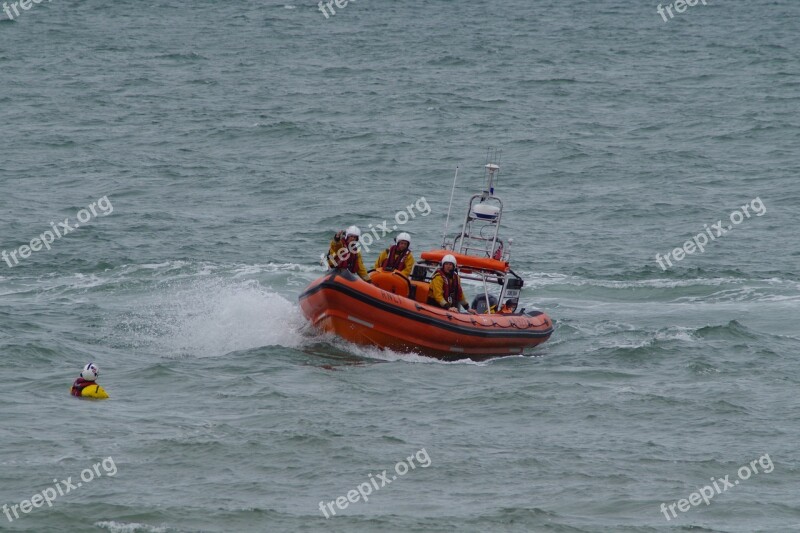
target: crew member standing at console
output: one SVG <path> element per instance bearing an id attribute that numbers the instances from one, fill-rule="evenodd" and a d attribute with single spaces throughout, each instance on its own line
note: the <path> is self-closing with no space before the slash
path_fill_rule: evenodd
<path id="1" fill-rule="evenodd" d="M 358 275 L 366 282 L 371 283 L 366 269 L 364 265 L 360 249 L 359 250 L 358 243 L 361 233 L 358 227 L 354 226 L 350 226 L 343 232 L 341 231 L 337 232 L 330 244 L 327 260 L 329 267 L 336 269 L 344 269 Z"/>
<path id="2" fill-rule="evenodd" d="M 411 275 L 415 262 L 413 255 L 410 250 L 410 236 L 407 232 L 402 232 L 395 238 L 396 244 L 382 251 L 377 260 L 374 267 L 377 270 L 381 268 L 388 271 L 396 271 L 401 273 L 407 277 Z"/>

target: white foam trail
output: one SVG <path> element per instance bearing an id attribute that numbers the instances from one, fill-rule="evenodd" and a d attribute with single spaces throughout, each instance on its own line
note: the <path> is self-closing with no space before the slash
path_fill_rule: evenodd
<path id="1" fill-rule="evenodd" d="M 230 352 L 276 345 L 295 348 L 305 342 L 299 332 L 305 322 L 295 302 L 290 301 L 278 294 L 260 286 L 256 280 L 236 281 L 205 278 L 181 283 L 155 295 L 147 295 L 150 301 L 143 303 L 140 309 L 134 309 L 135 322 L 145 322 L 135 328 L 144 344 L 153 344 L 166 356 L 185 356 L 206 357 L 219 356 Z"/>
<path id="2" fill-rule="evenodd" d="M 439 364 L 451 365 L 456 364 L 465 364 L 481 366 L 485 366 L 488 362 L 478 362 L 468 359 L 464 359 L 456 361 L 443 361 L 432 357 L 426 356 L 416 353 L 408 353 L 398 352 L 388 349 L 383 349 L 372 346 L 365 346 L 353 344 L 336 337 L 332 337 L 329 342 L 341 349 L 356 356 L 391 362 L 400 361 L 416 363 Z"/>
<path id="3" fill-rule="evenodd" d="M 255 274 L 265 272 L 269 273 L 276 272 L 291 272 L 316 273 L 320 276 L 324 271 L 319 264 L 314 264 L 310 265 L 306 264 L 288 263 L 270 263 L 264 264 L 240 265 L 234 266 L 234 271 L 239 275 Z"/>
<path id="4" fill-rule="evenodd" d="M 794 290 L 800 290 L 800 283 L 790 280 L 775 278 L 756 279 L 758 278 L 747 279 L 731 277 L 697 278 L 680 280 L 664 278 L 619 281 L 613 280 L 593 279 L 556 273 L 524 271 L 516 272 L 524 279 L 526 287 L 543 287 L 551 285 L 593 286 L 616 289 L 641 288 L 669 288 L 703 286 L 742 285 L 754 285 L 763 284 L 781 286 Z"/>
<path id="5" fill-rule="evenodd" d="M 107 529 L 113 533 L 134 533 L 142 531 L 142 532 L 155 533 L 166 533 L 168 529 L 162 526 L 152 526 L 147 524 L 135 523 L 125 523 L 113 521 L 99 521 L 94 524 L 97 528 Z"/>

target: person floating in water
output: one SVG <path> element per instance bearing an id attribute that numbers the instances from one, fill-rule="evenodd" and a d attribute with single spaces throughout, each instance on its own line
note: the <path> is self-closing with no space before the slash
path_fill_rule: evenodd
<path id="1" fill-rule="evenodd" d="M 99 376 L 99 368 L 95 363 L 91 362 L 84 367 L 79 376 L 72 385 L 71 395 L 78 397 L 88 398 L 103 399 L 110 398 L 105 391 L 96 381 Z"/>

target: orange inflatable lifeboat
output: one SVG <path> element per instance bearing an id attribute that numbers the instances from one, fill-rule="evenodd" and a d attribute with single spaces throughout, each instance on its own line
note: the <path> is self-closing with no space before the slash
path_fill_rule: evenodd
<path id="1" fill-rule="evenodd" d="M 402 352 L 416 352 L 446 360 L 469 359 L 481 360 L 502 355 L 521 354 L 524 349 L 545 342 L 553 332 L 553 325 L 548 316 L 540 312 L 508 314 L 473 314 L 453 312 L 423 303 L 427 298 L 428 282 L 413 282 L 398 273 L 388 273 L 388 278 L 403 279 L 404 290 L 394 292 L 401 285 L 393 280 L 385 281 L 386 273 L 373 272 L 373 284 L 369 284 L 347 270 L 333 270 L 310 285 L 299 297 L 301 307 L 306 317 L 319 329 L 333 333 L 353 343 L 376 346 Z"/>
<path id="2" fill-rule="evenodd" d="M 510 252 L 498 235 L 502 203 L 493 193 L 493 185 L 499 166 L 487 163 L 488 187 L 483 192 L 472 197 L 464 224 L 450 242 L 445 237 L 442 249 L 423 252 L 410 279 L 398 272 L 379 270 L 370 272 L 371 284 L 346 270 L 332 270 L 309 285 L 299 297 L 300 306 L 307 319 L 318 329 L 335 334 L 353 343 L 387 348 L 401 352 L 415 352 L 445 360 L 471 359 L 481 360 L 504 355 L 518 354 L 549 339 L 554 330 L 552 320 L 542 311 L 516 311 L 523 280 L 511 270 L 509 263 Z M 471 306 L 478 314 L 454 312 L 428 303 L 429 282 L 443 257 L 451 253 L 456 259 L 461 280 L 471 280 L 482 285 Z M 463 284 L 464 292 L 471 292 L 473 285 Z"/>

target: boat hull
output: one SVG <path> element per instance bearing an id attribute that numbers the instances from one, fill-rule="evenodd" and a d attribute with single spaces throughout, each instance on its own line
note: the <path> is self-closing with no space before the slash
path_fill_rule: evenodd
<path id="1" fill-rule="evenodd" d="M 475 315 L 452 312 L 391 293 L 365 282 L 348 271 L 332 271 L 311 283 L 299 297 L 300 305 L 305 316 L 317 329 L 335 334 L 353 343 L 391 349 L 400 352 L 415 352 L 445 360 L 473 359 L 483 360 L 499 356 L 521 354 L 525 348 L 533 347 L 546 341 L 553 332 L 552 320 L 544 313 Z"/>

